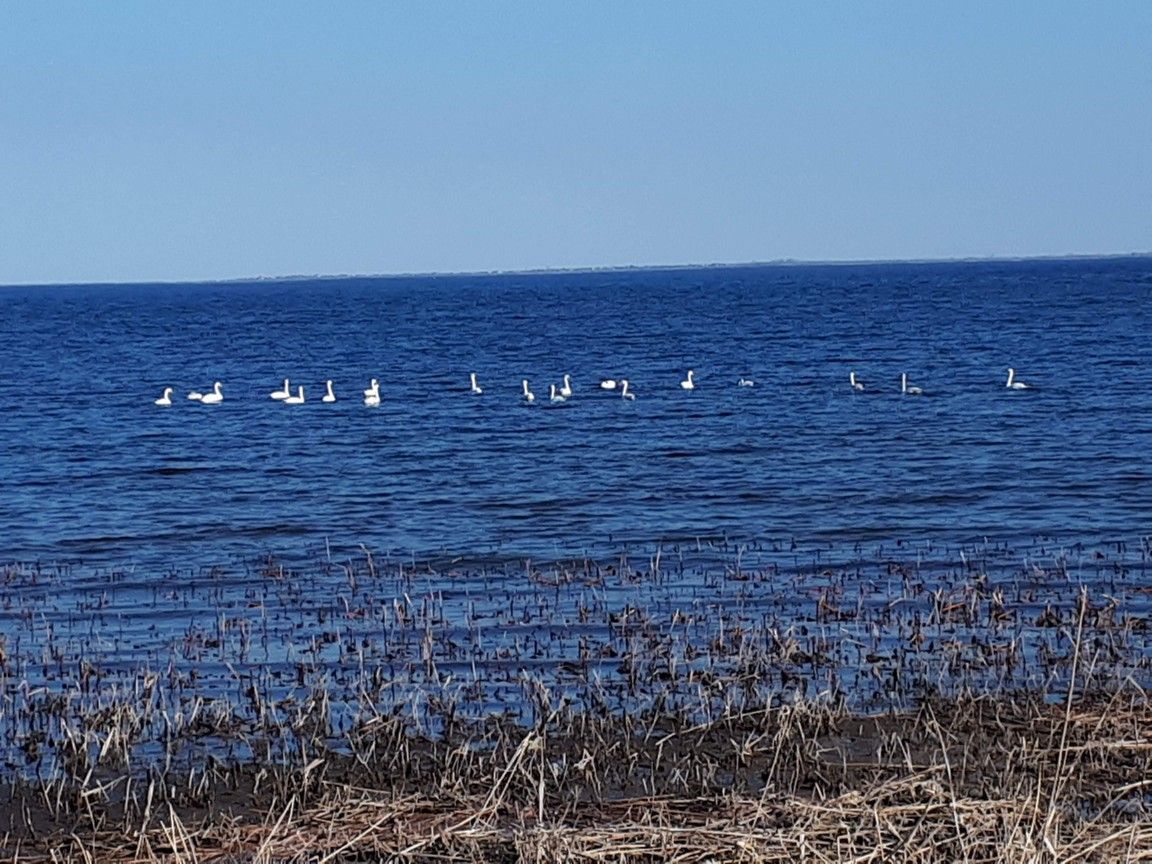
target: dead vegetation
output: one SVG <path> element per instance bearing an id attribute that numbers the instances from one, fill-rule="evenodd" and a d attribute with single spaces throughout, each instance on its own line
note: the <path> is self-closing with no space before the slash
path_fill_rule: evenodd
<path id="1" fill-rule="evenodd" d="M 808 702 L 733 715 L 705 725 L 659 729 L 560 714 L 532 729 L 496 726 L 448 741 L 402 738 L 403 731 L 384 723 L 369 731 L 386 743 L 369 760 L 334 755 L 293 771 L 271 770 L 256 783 L 251 765 L 212 791 L 211 806 L 193 808 L 150 791 L 153 805 L 130 824 L 97 824 L 74 810 L 75 823 L 7 844 L 13 861 L 297 862 L 408 861 L 921 861 L 1016 862 L 1141 860 L 1152 856 L 1152 824 L 1147 815 L 1152 760 L 1152 710 L 1135 690 L 1061 706 L 1028 698 L 979 698 L 925 705 L 915 712 L 863 718 Z"/>
<path id="2" fill-rule="evenodd" d="M 0 860 L 121 862 L 588 861 L 1108 861 L 1152 859 L 1152 710 L 1145 693 L 1148 647 L 1147 543 L 1137 553 L 1085 551 L 1074 575 L 1069 554 L 1030 557 L 963 554 L 949 564 L 886 555 L 782 570 L 739 549 L 718 568 L 655 553 L 645 562 L 526 564 L 515 574 L 422 564 L 441 588 L 421 593 L 421 569 L 364 556 L 308 579 L 272 560 L 235 585 L 213 572 L 154 600 L 153 614 L 180 603 L 193 610 L 156 636 L 168 649 L 166 665 L 128 663 L 105 626 L 125 577 L 113 575 L 53 608 L 52 589 L 68 575 L 11 567 L 3 576 L 15 621 L 0 643 L 5 784 L 0 793 Z M 120 623 L 121 639 L 147 645 L 147 631 Z"/>

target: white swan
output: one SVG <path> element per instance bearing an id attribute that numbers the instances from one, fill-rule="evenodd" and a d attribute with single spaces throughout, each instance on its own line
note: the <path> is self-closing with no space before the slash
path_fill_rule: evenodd
<path id="1" fill-rule="evenodd" d="M 613 379 L 605 379 L 600 382 L 600 388 L 606 390 L 615 390 L 617 387 L 617 382 Z"/>
<path id="2" fill-rule="evenodd" d="M 288 398 L 291 394 L 289 379 L 285 377 L 282 389 L 274 391 L 270 393 L 270 398 L 274 400 L 283 400 Z"/>
<path id="3" fill-rule="evenodd" d="M 203 404 L 220 404 L 223 400 L 222 387 L 221 382 L 216 381 L 213 387 L 213 391 L 202 396 L 200 400 Z"/>
<path id="4" fill-rule="evenodd" d="M 681 389 L 690 390 L 695 389 L 694 379 L 694 371 L 690 369 L 687 372 L 687 378 L 680 382 Z"/>
<path id="5" fill-rule="evenodd" d="M 627 379 L 621 379 L 621 397 L 625 400 L 635 400 L 635 395 L 629 391 L 629 383 Z"/>
<path id="6" fill-rule="evenodd" d="M 1015 380 L 1015 370 L 1012 368 L 1008 368 L 1008 376 L 1006 384 L 1006 388 L 1015 390 L 1030 389 L 1030 385 L 1022 381 Z"/>
<path id="7" fill-rule="evenodd" d="M 294 405 L 305 404 L 305 395 L 303 386 L 299 386 L 297 395 L 293 396 L 290 396 L 284 400 L 284 404 Z"/>
<path id="8" fill-rule="evenodd" d="M 198 391 L 192 391 L 187 394 L 187 399 L 193 401 L 202 401 L 204 398 L 204 394 Z"/>
<path id="9" fill-rule="evenodd" d="M 478 385 L 476 372 L 472 372 L 470 375 L 470 393 L 478 395 L 483 393 L 482 388 Z"/>
<path id="10" fill-rule="evenodd" d="M 523 397 L 528 404 L 534 402 L 535 396 L 529 389 L 529 383 L 527 379 L 522 379 Z"/>
<path id="11" fill-rule="evenodd" d="M 906 373 L 901 373 L 901 393 L 905 395 L 923 395 L 923 389 L 914 385 L 908 385 Z"/>
<path id="12" fill-rule="evenodd" d="M 322 398 L 322 402 L 327 403 L 334 403 L 336 400 L 333 390 L 333 384 L 332 380 L 327 380 L 326 383 L 327 392 Z"/>
<path id="13" fill-rule="evenodd" d="M 555 384 L 550 384 L 550 401 L 555 403 L 558 402 L 566 402 L 566 397 L 562 395 L 557 389 Z"/>
<path id="14" fill-rule="evenodd" d="M 865 388 L 864 384 L 856 379 L 856 374 L 853 370 L 849 375 L 850 384 L 853 390 L 857 392 L 862 392 Z"/>
<path id="15" fill-rule="evenodd" d="M 563 384 L 559 391 L 562 396 L 567 397 L 572 396 L 572 390 L 570 382 L 570 376 L 567 374 L 563 374 Z"/>
<path id="16" fill-rule="evenodd" d="M 379 383 L 376 379 L 372 379 L 370 388 L 364 391 L 364 404 L 370 406 L 379 406 L 381 402 L 379 388 Z"/>
<path id="17" fill-rule="evenodd" d="M 174 389 L 170 387 L 166 387 L 163 392 L 162 396 L 154 401 L 154 404 L 160 406 L 172 406 L 171 395 Z"/>
<path id="18" fill-rule="evenodd" d="M 747 378 L 741 377 L 738 382 L 738 386 L 745 387 L 751 387 L 755 386 L 754 380 Z"/>

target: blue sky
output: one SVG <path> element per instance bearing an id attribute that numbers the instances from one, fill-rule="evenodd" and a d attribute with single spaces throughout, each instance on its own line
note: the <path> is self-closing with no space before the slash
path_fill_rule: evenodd
<path id="1" fill-rule="evenodd" d="M 1116 253 L 1152 250 L 1152 2 L 655 2 L 69 3 L 28 1 L 0 7 L 0 283 L 199 279 L 318 273 L 386 273 L 799 259 L 856 259 Z"/>

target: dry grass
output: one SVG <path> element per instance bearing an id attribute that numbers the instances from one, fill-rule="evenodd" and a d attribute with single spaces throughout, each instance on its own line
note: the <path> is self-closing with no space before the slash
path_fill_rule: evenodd
<path id="1" fill-rule="evenodd" d="M 646 740 L 605 723 L 585 724 L 586 742 L 557 738 L 559 720 L 517 733 L 507 728 L 493 745 L 471 751 L 465 741 L 420 756 L 434 763 L 416 783 L 399 779 L 369 787 L 355 783 L 356 767 L 339 758 L 280 779 L 275 795 L 234 815 L 202 814 L 194 824 L 171 806 L 157 807 L 131 829 L 62 832 L 9 849 L 9 861 L 186 862 L 299 862 L 408 861 L 757 862 L 820 861 L 1107 862 L 1152 859 L 1152 824 L 1146 804 L 1152 756 L 1152 710 L 1138 692 L 1056 706 L 1029 699 L 979 699 L 929 705 L 915 713 L 863 719 L 809 704 L 733 716 L 705 726 L 683 728 Z M 627 779 L 643 776 L 676 794 L 629 794 Z"/>
<path id="2" fill-rule="evenodd" d="M 933 777 L 904 780 L 818 802 L 792 797 L 769 801 L 733 797 L 715 800 L 633 799 L 580 812 L 573 819 L 537 821 L 534 813 L 491 814 L 482 802 L 450 809 L 419 799 L 384 800 L 343 790 L 298 814 L 291 804 L 270 824 L 250 827 L 213 826 L 190 832 L 174 817 L 137 843 L 83 845 L 77 838 L 67 854 L 96 861 L 231 862 L 442 861 L 765 862 L 808 861 L 1009 862 L 1142 860 L 1152 856 L 1152 825 L 1099 820 L 1078 824 L 1060 822 L 1045 827 L 1045 814 L 1034 799 L 956 799 Z"/>
<path id="3" fill-rule="evenodd" d="M 438 584 L 466 578 L 496 600 L 477 606 L 466 593 L 420 592 L 411 567 L 351 561 L 325 589 L 270 564 L 240 598 L 215 573 L 140 616 L 183 602 L 219 611 L 209 628 L 198 618 L 170 642 L 167 667 L 124 664 L 97 629 L 106 583 L 97 581 L 78 616 L 58 604 L 69 575 L 10 567 L 1 578 L 21 616 L 0 647 L 0 748 L 7 764 L 0 793 L 0 862 L 200 862 L 517 861 L 835 861 L 1106 862 L 1152 858 L 1152 704 L 1147 697 L 1152 618 L 1147 591 L 1152 544 L 1144 544 L 1136 561 L 1125 549 L 1082 556 L 1094 569 L 1092 590 L 1072 580 L 1065 555 L 1044 570 L 1006 553 L 1003 567 L 962 554 L 960 567 L 877 557 L 836 566 L 749 570 L 742 550 L 722 570 L 653 558 L 649 565 L 526 567 L 524 575 L 431 573 Z"/>

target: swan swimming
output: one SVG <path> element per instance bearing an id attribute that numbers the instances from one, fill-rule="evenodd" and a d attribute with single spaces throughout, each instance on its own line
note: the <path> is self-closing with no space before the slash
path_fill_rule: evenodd
<path id="1" fill-rule="evenodd" d="M 550 384 L 550 401 L 555 403 L 558 402 L 566 402 L 566 397 L 561 394 L 557 389 L 555 384 Z"/>
<path id="2" fill-rule="evenodd" d="M 285 377 L 282 389 L 274 391 L 270 393 L 270 398 L 274 400 L 283 400 L 288 398 L 291 394 L 289 379 Z"/>
<path id="3" fill-rule="evenodd" d="M 600 388 L 606 390 L 615 390 L 617 387 L 617 382 L 613 379 L 605 379 L 600 382 Z"/>
<path id="4" fill-rule="evenodd" d="M 472 372 L 470 375 L 470 384 L 471 382 L 470 393 L 478 395 L 483 393 L 482 388 L 478 385 L 476 372 Z"/>
<path id="5" fill-rule="evenodd" d="M 297 395 L 288 397 L 284 400 L 284 404 L 297 405 L 306 403 L 303 385 L 299 386 Z"/>
<path id="6" fill-rule="evenodd" d="M 379 406 L 380 402 L 379 383 L 376 379 L 372 379 L 370 388 L 364 391 L 364 404 L 370 406 Z"/>
<path id="7" fill-rule="evenodd" d="M 694 379 L 694 371 L 690 369 L 687 372 L 687 378 L 680 382 L 681 389 L 690 390 L 695 389 Z"/>
<path id="8" fill-rule="evenodd" d="M 747 378 L 741 377 L 738 382 L 738 386 L 745 387 L 751 387 L 755 386 L 754 380 Z"/>
<path id="9" fill-rule="evenodd" d="M 1030 389 L 1030 385 L 1022 381 L 1015 380 L 1015 370 L 1012 368 L 1008 368 L 1008 376 L 1006 384 L 1006 388 L 1015 390 Z"/>
<path id="10" fill-rule="evenodd" d="M 523 397 L 526 403 L 530 403 L 534 402 L 535 396 L 531 391 L 530 392 L 528 379 L 523 379 L 522 381 Z"/>
<path id="11" fill-rule="evenodd" d="M 202 396 L 200 400 L 203 404 L 220 404 L 223 400 L 222 387 L 221 382 L 216 381 L 213 387 L 213 391 Z"/>
<path id="12" fill-rule="evenodd" d="M 923 395 L 923 389 L 914 385 L 908 385 L 906 373 L 901 373 L 901 393 L 905 395 Z"/>
<path id="13" fill-rule="evenodd" d="M 565 397 L 568 397 L 572 395 L 572 390 L 570 382 L 570 376 L 567 374 L 563 374 L 563 384 L 559 390 L 560 394 Z"/>
<path id="14" fill-rule="evenodd" d="M 204 398 L 204 394 L 198 391 L 192 391 L 187 394 L 187 399 L 193 401 L 202 401 Z"/>
<path id="15" fill-rule="evenodd" d="M 865 387 L 864 384 L 856 379 L 856 373 L 852 371 L 849 378 L 852 389 L 857 392 L 864 391 Z"/>
<path id="16" fill-rule="evenodd" d="M 333 384 L 332 380 L 327 380 L 326 384 L 327 392 L 322 398 L 322 402 L 327 403 L 334 403 L 336 400 L 333 390 Z"/>
<path id="17" fill-rule="evenodd" d="M 636 399 L 635 395 L 629 391 L 629 383 L 627 379 L 621 379 L 621 399 L 633 401 Z"/>
<path id="18" fill-rule="evenodd" d="M 154 404 L 160 406 L 172 406 L 171 395 L 174 389 L 170 387 L 166 387 L 163 392 L 162 396 L 154 401 Z"/>

